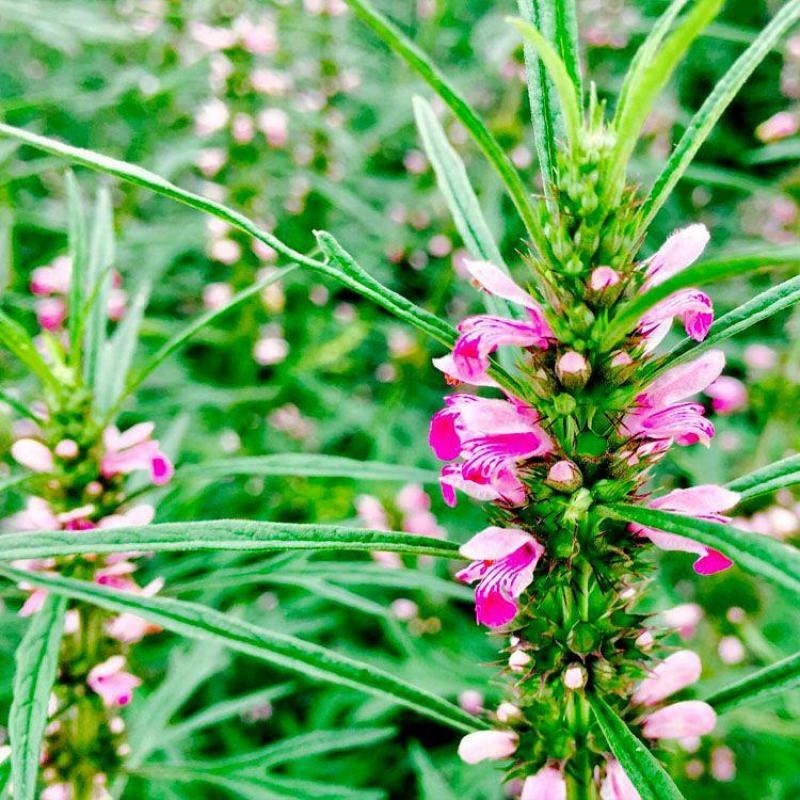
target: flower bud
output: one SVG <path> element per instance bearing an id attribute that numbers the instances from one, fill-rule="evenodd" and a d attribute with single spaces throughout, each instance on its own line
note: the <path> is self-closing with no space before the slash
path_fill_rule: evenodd
<path id="1" fill-rule="evenodd" d="M 747 403 L 747 390 L 744 384 L 735 378 L 727 376 L 720 376 L 703 391 L 710 397 L 713 410 L 717 413 L 723 415 L 731 414 L 743 408 Z"/>
<path id="2" fill-rule="evenodd" d="M 591 368 L 584 356 L 575 351 L 568 351 L 560 356 L 556 364 L 556 373 L 562 385 L 566 388 L 572 390 L 583 388 L 588 381 L 591 375 Z"/>
<path id="3" fill-rule="evenodd" d="M 604 375 L 613 385 L 619 385 L 625 382 L 635 370 L 635 365 L 631 356 L 623 350 L 620 350 L 615 352 L 611 359 L 604 368 Z"/>
<path id="4" fill-rule="evenodd" d="M 716 721 L 716 714 L 712 707 L 703 701 L 683 701 L 665 707 L 654 712 L 646 718 L 642 727 L 642 732 L 645 737 L 652 739 L 674 739 L 692 736 L 701 736 L 709 733 L 714 728 Z"/>
<path id="5" fill-rule="evenodd" d="M 607 266 L 601 266 L 593 270 L 590 276 L 588 284 L 588 299 L 595 304 L 603 306 L 609 306 L 618 298 L 623 286 L 620 274 L 615 270 Z"/>
<path id="6" fill-rule="evenodd" d="M 564 684 L 568 689 L 573 690 L 583 689 L 587 682 L 587 673 L 585 668 L 580 664 L 574 663 L 567 667 L 563 674 L 563 680 Z"/>
<path id="7" fill-rule="evenodd" d="M 519 720 L 522 718 L 522 712 L 518 707 L 511 703 L 507 702 L 503 702 L 498 706 L 496 714 L 498 720 L 502 723 L 509 724 Z"/>
<path id="8" fill-rule="evenodd" d="M 711 758 L 711 771 L 712 775 L 717 781 L 724 782 L 730 782 L 734 780 L 736 773 L 736 768 L 734 754 L 728 747 L 723 746 L 719 746 L 712 749 Z"/>
<path id="9" fill-rule="evenodd" d="M 573 492 L 581 486 L 583 481 L 581 473 L 577 466 L 572 462 L 568 460 L 560 460 L 553 465 L 549 470 L 545 483 L 552 488 L 561 491 L 569 493 Z"/>
<path id="10" fill-rule="evenodd" d="M 567 788 L 565 780 L 560 770 L 555 767 L 544 767 L 534 775 L 526 778 L 519 800 L 566 800 L 567 794 Z"/>
<path id="11" fill-rule="evenodd" d="M 475 764 L 485 760 L 500 760 L 508 758 L 515 752 L 518 742 L 518 735 L 511 731 L 488 730 L 469 733 L 461 739 L 458 748 L 458 755 L 466 764 Z"/>
<path id="12" fill-rule="evenodd" d="M 42 443 L 33 439 L 26 438 L 17 440 L 11 447 L 11 453 L 14 459 L 20 464 L 35 472 L 49 472 L 54 470 L 54 464 L 52 454 L 48 448 Z"/>
<path id="13" fill-rule="evenodd" d="M 682 650 L 672 654 L 654 668 L 651 674 L 640 683 L 634 693 L 632 699 L 634 703 L 651 706 L 656 704 L 678 691 L 694 683 L 699 679 L 702 669 L 700 658 L 691 650 Z"/>
<path id="14" fill-rule="evenodd" d="M 518 649 L 511 653 L 508 661 L 508 665 L 511 670 L 515 672 L 523 672 L 527 666 L 531 661 L 531 656 L 524 651 Z"/>
<path id="15" fill-rule="evenodd" d="M 461 708 L 466 712 L 473 715 L 479 715 L 483 709 L 484 698 L 480 692 L 473 690 L 466 690 L 459 694 L 458 701 Z"/>
<path id="16" fill-rule="evenodd" d="M 74 440 L 68 439 L 63 439 L 57 443 L 55 450 L 55 454 L 60 458 L 67 460 L 74 459 L 79 453 L 79 446 Z"/>

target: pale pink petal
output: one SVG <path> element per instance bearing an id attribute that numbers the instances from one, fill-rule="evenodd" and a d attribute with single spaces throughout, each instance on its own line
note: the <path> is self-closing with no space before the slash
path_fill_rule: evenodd
<path id="1" fill-rule="evenodd" d="M 445 375 L 449 382 L 454 383 L 467 383 L 475 386 L 479 386 L 496 388 L 498 385 L 496 381 L 486 375 L 471 377 L 465 374 L 461 371 L 452 354 L 450 353 L 439 358 L 432 359 L 433 365 Z"/>
<path id="2" fill-rule="evenodd" d="M 523 785 L 520 800 L 567 800 L 567 789 L 565 780 L 560 770 L 554 767 L 543 767 L 535 775 L 527 777 Z"/>
<path id="3" fill-rule="evenodd" d="M 727 376 L 721 376 L 705 389 L 705 393 L 712 398 L 712 407 L 715 412 L 721 414 L 731 414 L 746 406 L 748 397 L 746 386 L 742 382 L 735 378 Z"/>
<path id="4" fill-rule="evenodd" d="M 514 528 L 488 527 L 475 535 L 466 543 L 461 546 L 459 550 L 462 556 L 471 560 L 496 560 L 509 555 L 527 543 L 535 540 L 525 531 Z"/>
<path id="5" fill-rule="evenodd" d="M 642 727 L 643 736 L 653 739 L 674 739 L 692 736 L 700 736 L 710 733 L 714 728 L 716 721 L 716 714 L 712 707 L 703 701 L 683 701 L 658 710 L 649 715 L 645 720 Z"/>
<path id="6" fill-rule="evenodd" d="M 644 679 L 637 687 L 632 697 L 634 703 L 650 706 L 655 705 L 673 694 L 694 683 L 700 678 L 702 666 L 699 656 L 691 650 L 681 650 L 672 654 L 654 668 L 651 675 Z"/>
<path id="7" fill-rule="evenodd" d="M 458 755 L 466 764 L 475 764 L 485 760 L 502 760 L 511 757 L 515 751 L 518 743 L 518 737 L 514 732 L 510 731 L 486 730 L 488 731 L 479 731 L 468 734 L 461 739 L 458 749 Z"/>
<path id="8" fill-rule="evenodd" d="M 537 311 L 541 309 L 532 296 L 515 283 L 512 278 L 492 263 L 487 261 L 478 261 L 467 259 L 464 263 L 472 278 L 486 291 L 495 296 L 503 298 L 521 306 Z"/>
<path id="9" fill-rule="evenodd" d="M 635 788 L 619 762 L 615 759 L 609 757 L 606 767 L 606 774 L 600 789 L 600 794 L 601 800 L 641 800 L 641 796 Z"/>
<path id="10" fill-rule="evenodd" d="M 53 456 L 48 447 L 38 440 L 27 438 L 23 438 L 14 442 L 11 447 L 11 456 L 20 464 L 35 472 L 50 472 L 54 470 L 55 466 Z"/>
<path id="11" fill-rule="evenodd" d="M 685 269 L 696 261 L 702 253 L 710 239 L 710 235 L 706 227 L 701 224 L 693 224 L 677 231 L 671 235 L 658 251 L 649 259 L 645 263 L 647 278 L 645 286 L 649 287 L 662 283 L 669 278 Z"/>
<path id="12" fill-rule="evenodd" d="M 671 368 L 666 373 L 655 380 L 637 399 L 640 405 L 655 408 L 661 408 L 678 403 L 702 391 L 719 377 L 725 364 L 725 357 L 722 351 L 712 350 L 691 362 Z"/>

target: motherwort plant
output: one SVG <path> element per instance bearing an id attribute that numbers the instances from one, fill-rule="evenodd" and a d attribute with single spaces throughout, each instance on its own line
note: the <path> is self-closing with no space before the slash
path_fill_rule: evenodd
<path id="1" fill-rule="evenodd" d="M 129 613 L 188 636 L 219 638 L 231 647 L 279 665 L 379 694 L 466 733 L 458 750 L 464 760 L 504 759 L 525 800 L 675 798 L 681 794 L 649 749 L 663 739 L 701 736 L 713 730 L 717 713 L 796 681 L 800 660 L 794 656 L 704 700 L 674 698 L 699 678 L 702 666 L 692 651 L 660 652 L 660 634 L 635 607 L 639 588 L 652 571 L 652 547 L 689 552 L 698 575 L 710 575 L 734 564 L 789 591 L 800 592 L 800 556 L 787 545 L 730 526 L 726 515 L 743 500 L 799 481 L 800 469 L 795 456 L 722 486 L 702 485 L 665 493 L 650 481 L 651 471 L 672 447 L 708 447 L 715 431 L 695 396 L 719 378 L 725 365 L 721 342 L 800 300 L 800 277 L 790 277 L 715 321 L 711 298 L 697 287 L 768 266 L 797 269 L 798 252 L 784 248 L 702 256 L 712 234 L 689 220 L 649 257 L 641 256 L 649 226 L 733 97 L 768 52 L 800 17 L 800 0 L 789 0 L 732 66 L 694 116 L 649 192 L 642 192 L 627 179 L 628 165 L 649 112 L 686 50 L 717 14 L 723 0 L 674 0 L 651 30 L 634 58 L 611 114 L 593 86 L 583 87 L 572 0 L 521 0 L 514 24 L 524 43 L 542 189 L 527 185 L 472 109 L 420 50 L 364 0 L 347 0 L 349 7 L 430 84 L 466 129 L 500 176 L 527 232 L 514 263 L 506 263 L 481 212 L 465 170 L 428 102 L 418 98 L 415 107 L 421 138 L 471 258 L 467 270 L 485 296 L 488 313 L 463 319 L 457 329 L 378 283 L 328 232 L 316 233 L 323 260 L 297 252 L 232 209 L 178 187 L 137 167 L 4 125 L 0 133 L 143 186 L 218 217 L 303 267 L 333 277 L 439 341 L 449 350 L 434 363 L 455 388 L 431 422 L 430 445 L 444 463 L 440 485 L 449 504 L 462 492 L 486 504 L 490 524 L 458 549 L 436 539 L 399 533 L 246 522 L 194 523 L 183 546 L 240 549 L 341 548 L 459 557 L 468 562 L 456 577 L 475 586 L 476 620 L 497 634 L 508 696 L 484 721 L 470 717 L 443 700 L 377 670 L 288 636 L 273 634 L 188 603 L 106 590 L 79 580 L 28 574 L 32 586 Z M 177 525 L 119 528 L 112 547 L 132 551 L 146 533 L 147 550 L 173 549 Z M 678 320 L 687 337 L 666 353 L 660 344 Z M 49 534 L 39 548 L 60 547 L 65 535 Z M 95 552 L 100 537 L 85 537 L 84 552 Z M 2 575 L 17 580 L 21 571 L 2 566 Z"/>

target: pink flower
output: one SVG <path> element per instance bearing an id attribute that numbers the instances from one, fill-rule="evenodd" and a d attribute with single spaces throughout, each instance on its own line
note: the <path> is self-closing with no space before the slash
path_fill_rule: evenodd
<path id="1" fill-rule="evenodd" d="M 460 553 L 473 561 L 469 566 L 457 573 L 457 578 L 466 583 L 479 582 L 475 592 L 476 614 L 477 622 L 492 627 L 499 627 L 511 621 L 517 612 L 517 599 L 532 582 L 534 570 L 545 548 L 532 536 L 523 530 L 511 528 L 488 527 L 477 534 L 460 548 Z"/>
<path id="2" fill-rule="evenodd" d="M 640 795 L 633 785 L 619 762 L 615 759 L 609 757 L 606 767 L 606 774 L 600 788 L 600 794 L 601 800 L 641 800 Z"/>
<path id="3" fill-rule="evenodd" d="M 782 111 L 775 114 L 759 125 L 755 130 L 756 135 L 762 142 L 767 143 L 775 141 L 792 136 L 800 130 L 800 116 L 789 111 Z"/>
<path id="4" fill-rule="evenodd" d="M 716 722 L 716 714 L 712 707 L 703 701 L 684 701 L 669 705 L 650 714 L 645 720 L 642 727 L 642 732 L 645 737 L 652 739 L 677 739 L 687 737 L 705 735 L 712 731 Z"/>
<path id="5" fill-rule="evenodd" d="M 114 426 L 109 426 L 104 432 L 103 437 L 105 452 L 101 462 L 101 472 L 105 478 L 120 474 L 127 474 L 140 469 L 150 470 L 152 482 L 156 485 L 162 485 L 168 483 L 174 472 L 171 461 L 160 449 L 158 441 L 150 439 L 155 425 L 150 422 L 135 425 L 122 433 Z"/>
<path id="6" fill-rule="evenodd" d="M 725 523 L 731 519 L 719 513 L 732 508 L 739 502 L 739 494 L 715 485 L 701 485 L 686 489 L 675 490 L 664 496 L 648 502 L 649 507 L 706 520 Z M 683 536 L 662 532 L 653 528 L 632 524 L 629 528 L 641 536 L 645 536 L 661 549 L 694 553 L 699 556 L 693 567 L 698 574 L 709 575 L 728 568 L 734 563 L 721 553 L 700 543 Z"/>
<path id="7" fill-rule="evenodd" d="M 124 656 L 116 655 L 92 668 L 87 677 L 87 685 L 101 697 L 105 706 L 110 707 L 127 705 L 132 700 L 133 690 L 141 684 L 141 679 L 123 670 L 125 662 Z"/>
<path id="8" fill-rule="evenodd" d="M 664 611 L 661 615 L 664 625 L 675 629 L 683 640 L 687 640 L 693 637 L 697 626 L 703 616 L 703 611 L 702 607 L 695 603 L 685 603 Z"/>
<path id="9" fill-rule="evenodd" d="M 163 628 L 129 612 L 124 612 L 107 623 L 106 630 L 109 636 L 118 641 L 128 644 L 136 643 L 148 634 L 160 632 Z M 141 589 L 132 581 L 122 590 L 131 591 L 140 596 L 147 597 L 155 596 L 163 586 L 164 582 L 163 578 L 157 578 Z M 104 583 L 101 579 L 97 583 Z M 107 581 L 105 585 L 110 585 Z"/>
<path id="10" fill-rule="evenodd" d="M 59 329 L 64 322 L 67 316 L 67 307 L 65 301 L 59 297 L 48 297 L 36 302 L 35 307 L 37 319 L 40 326 L 46 330 L 51 331 L 55 331 Z"/>
<path id="11" fill-rule="evenodd" d="M 459 394 L 445 398 L 446 408 L 435 414 L 431 422 L 429 442 L 437 457 L 443 460 L 463 459 L 463 463 L 448 465 L 442 471 L 442 491 L 447 505 L 455 505 L 455 489 L 460 488 L 478 500 L 500 500 L 511 505 L 518 505 L 524 502 L 526 490 L 518 475 L 518 465 L 521 461 L 545 455 L 554 449 L 551 440 L 538 424 L 539 415 L 533 408 L 514 398 L 506 400 L 480 398 L 473 395 Z"/>
<path id="12" fill-rule="evenodd" d="M 699 679 L 702 669 L 700 658 L 691 650 L 681 650 L 670 655 L 653 669 L 651 675 L 643 680 L 636 689 L 632 697 L 634 703 L 649 706 L 655 705 L 676 692 L 694 683 Z"/>
<path id="13" fill-rule="evenodd" d="M 458 755 L 466 764 L 475 764 L 485 760 L 500 760 L 508 758 L 515 752 L 518 742 L 518 736 L 513 731 L 484 730 L 468 734 L 461 739 L 458 749 Z"/>
<path id="14" fill-rule="evenodd" d="M 70 800 L 72 796 L 72 793 L 70 785 L 66 783 L 56 783 L 48 786 L 40 793 L 40 800 Z"/>
<path id="15" fill-rule="evenodd" d="M 644 315 L 639 325 L 639 332 L 646 339 L 645 352 L 653 350 L 669 332 L 673 318 L 678 317 L 683 321 L 687 335 L 699 342 L 706 337 L 713 319 L 713 308 L 710 298 L 703 292 L 693 289 L 686 289 L 677 292 L 661 301 Z M 644 263 L 646 277 L 642 289 L 646 290 L 662 283 L 695 262 L 702 253 L 710 237 L 705 225 L 695 224 L 675 232 L 653 256 Z"/>
<path id="16" fill-rule="evenodd" d="M 37 268 L 32 272 L 30 287 L 33 294 L 40 296 L 55 294 L 67 295 L 69 289 L 71 270 L 71 260 L 65 256 L 58 256 L 51 265 Z"/>
<path id="17" fill-rule="evenodd" d="M 534 347 L 546 349 L 554 335 L 540 307 L 533 298 L 497 267 L 487 261 L 467 261 L 466 266 L 475 281 L 489 293 L 522 306 L 527 311 L 528 320 L 520 321 L 489 315 L 477 315 L 463 320 L 457 327 L 460 334 L 453 351 L 453 359 L 458 372 L 471 382 L 484 379 L 490 363 L 489 357 L 501 346 Z"/>
<path id="18" fill-rule="evenodd" d="M 634 437 L 665 441 L 668 445 L 673 442 L 685 446 L 699 442 L 708 445 L 714 434 L 714 426 L 704 416 L 704 409 L 700 404 L 681 402 L 706 388 L 719 377 L 726 361 L 722 351 L 712 350 L 690 363 L 674 367 L 658 378 L 643 392 L 637 397 L 634 409 L 625 416 L 621 424 L 621 432 Z"/>
<path id="19" fill-rule="evenodd" d="M 621 277 L 617 271 L 610 267 L 605 266 L 601 266 L 594 269 L 590 275 L 589 284 L 589 288 L 595 292 L 602 292 L 620 283 Z"/>
<path id="20" fill-rule="evenodd" d="M 566 800 L 567 796 L 566 782 L 560 770 L 554 767 L 547 767 L 541 769 L 534 775 L 526 778 L 523 787 L 520 800 Z"/>
<path id="21" fill-rule="evenodd" d="M 712 409 L 717 413 L 723 415 L 734 413 L 744 407 L 747 403 L 747 390 L 744 384 L 736 378 L 725 376 L 720 376 L 705 389 L 705 394 L 712 398 Z"/>
<path id="22" fill-rule="evenodd" d="M 53 471 L 55 467 L 53 456 L 49 448 L 40 441 L 28 438 L 24 438 L 14 442 L 11 448 L 11 456 L 20 464 L 35 472 L 41 473 Z"/>

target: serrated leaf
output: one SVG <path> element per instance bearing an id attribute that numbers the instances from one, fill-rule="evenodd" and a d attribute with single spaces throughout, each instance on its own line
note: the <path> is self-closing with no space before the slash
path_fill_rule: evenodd
<path id="1" fill-rule="evenodd" d="M 649 750 L 630 730 L 626 724 L 604 700 L 590 695 L 589 701 L 596 720 L 604 735 L 612 752 L 641 796 L 641 800 L 684 800 L 683 796 L 666 771 Z"/>
<path id="2" fill-rule="evenodd" d="M 796 653 L 770 666 L 760 670 L 713 694 L 705 700 L 719 713 L 723 713 L 737 707 L 764 699 L 800 686 L 800 653 Z"/>
<path id="3" fill-rule="evenodd" d="M 37 779 L 44 732 L 48 719 L 48 704 L 57 669 L 66 609 L 66 598 L 47 597 L 42 609 L 31 618 L 28 628 L 16 653 L 16 666 L 12 704 L 9 716 L 9 733 L 12 750 L 11 761 L 15 800 L 32 800 L 36 797 Z"/>
<path id="4" fill-rule="evenodd" d="M 696 287 L 760 270 L 787 265 L 800 265 L 800 249 L 795 248 L 780 248 L 775 250 L 724 255 L 714 259 L 708 259 L 691 266 L 659 284 L 636 296 L 622 306 L 612 319 L 602 339 L 601 346 L 606 350 L 610 350 L 629 332 L 634 329 L 644 314 L 664 299 L 683 289 Z"/>
<path id="5" fill-rule="evenodd" d="M 743 501 L 790 486 L 800 484 L 800 455 L 794 455 L 756 470 L 728 483 L 726 488 L 741 493 Z"/>
<path id="6" fill-rule="evenodd" d="M 383 698 L 457 730 L 472 731 L 486 726 L 453 704 L 425 690 L 420 689 L 378 668 L 292 636 L 264 629 L 221 613 L 209 607 L 177 600 L 137 595 L 104 588 L 95 584 L 54 575 L 24 571 L 3 565 L 0 574 L 15 582 L 23 580 L 35 586 L 119 613 L 130 612 L 175 633 L 204 641 L 217 642 L 229 648 L 303 676 L 347 687 Z"/>
<path id="7" fill-rule="evenodd" d="M 7 561 L 20 559 L 52 557 L 85 553 L 112 553 L 130 551 L 186 552 L 194 550 L 222 550 L 264 552 L 298 550 L 370 551 L 374 550 L 460 559 L 457 544 L 430 537 L 401 532 L 354 529 L 340 526 L 270 522 L 246 520 L 211 520 L 202 522 L 166 523 L 82 531 L 79 538 L 69 531 L 34 532 L 4 535 L 0 558 Z"/>
<path id="8" fill-rule="evenodd" d="M 671 367 L 695 358 L 709 348 L 790 307 L 800 301 L 800 275 L 765 291 L 713 322 L 705 341 L 697 342 L 687 337 L 656 362 L 653 369 L 647 372 L 647 378 L 651 380 Z"/>
<path id="9" fill-rule="evenodd" d="M 741 568 L 757 576 L 762 577 L 795 593 L 800 593 L 800 550 L 760 534 L 744 531 L 729 525 L 694 518 L 661 510 L 625 504 L 613 504 L 605 508 L 613 518 L 632 522 L 659 530 L 689 538 L 721 552 L 732 560 Z"/>
<path id="10" fill-rule="evenodd" d="M 439 473 L 432 470 L 374 461 L 364 461 L 338 456 L 320 454 L 290 453 L 246 457 L 234 457 L 183 466 L 176 471 L 175 479 L 214 480 L 236 476 L 286 476 L 353 479 L 357 480 L 438 483 Z"/>
<path id="11" fill-rule="evenodd" d="M 800 0 L 790 0 L 762 31 L 717 84 L 712 92 L 692 119 L 688 127 L 653 186 L 640 211 L 640 231 L 646 230 L 682 176 L 728 106 L 751 75 L 780 39 L 800 18 Z"/>

